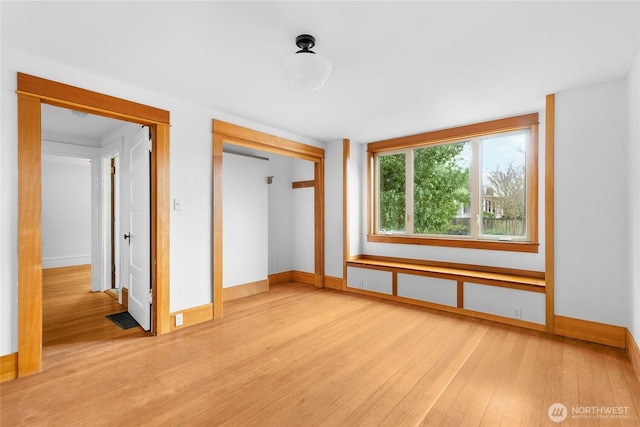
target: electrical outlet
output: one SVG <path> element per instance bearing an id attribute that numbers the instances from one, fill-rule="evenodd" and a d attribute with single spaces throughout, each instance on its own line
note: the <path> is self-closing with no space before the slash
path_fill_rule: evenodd
<path id="1" fill-rule="evenodd" d="M 182 209 L 182 203 L 180 199 L 174 198 L 174 210 L 177 211 L 181 211 Z"/>
<path id="2" fill-rule="evenodd" d="M 181 313 L 177 314 L 176 313 L 175 322 L 175 326 L 182 326 L 183 324 L 183 314 Z"/>
<path id="3" fill-rule="evenodd" d="M 514 307 L 514 317 L 518 319 L 521 319 L 522 313 L 522 309 L 519 307 Z"/>

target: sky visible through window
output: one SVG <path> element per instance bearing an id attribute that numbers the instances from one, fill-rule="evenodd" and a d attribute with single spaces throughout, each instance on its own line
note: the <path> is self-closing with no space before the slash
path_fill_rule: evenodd
<path id="1" fill-rule="evenodd" d="M 494 137 L 483 139 L 482 168 L 483 179 L 485 179 L 489 173 L 498 169 L 503 170 L 509 167 L 512 161 L 514 166 L 525 165 L 525 153 L 526 135 L 521 133 L 519 134 Z M 461 167 L 465 168 L 470 166 L 471 160 L 471 144 L 467 143 L 457 159 L 457 164 Z"/>

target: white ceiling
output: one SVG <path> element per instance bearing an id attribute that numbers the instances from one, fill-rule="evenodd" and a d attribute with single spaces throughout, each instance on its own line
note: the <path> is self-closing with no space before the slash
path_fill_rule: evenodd
<path id="1" fill-rule="evenodd" d="M 200 105 L 221 112 L 322 141 L 350 138 L 355 142 L 366 142 L 540 110 L 547 94 L 626 77 L 639 49 L 640 10 L 638 1 L 470 2 L 369 2 L 365 1 L 339 2 L 10 2 L 2 1 L 2 49 L 12 49 Z M 283 57 L 297 50 L 293 39 L 304 32 L 317 37 L 316 51 L 333 62 L 333 70 L 323 90 L 307 93 L 296 92 L 288 87 L 279 64 Z"/>
<path id="2" fill-rule="evenodd" d="M 102 146 L 101 139 L 111 133 L 111 131 L 123 126 L 125 122 L 118 120 L 91 114 L 82 113 L 69 109 L 43 104 L 42 109 L 41 128 L 43 133 L 43 137 L 61 137 L 65 140 L 64 136 L 70 136 L 78 137 L 85 140 L 85 145 Z"/>

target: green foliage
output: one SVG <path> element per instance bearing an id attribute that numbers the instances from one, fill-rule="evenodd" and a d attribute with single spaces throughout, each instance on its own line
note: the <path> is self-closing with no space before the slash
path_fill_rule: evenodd
<path id="1" fill-rule="evenodd" d="M 457 162 L 459 156 L 464 149 L 465 143 L 458 143 L 418 149 L 414 151 L 414 233 L 421 234 L 445 234 L 451 227 L 451 221 L 456 215 L 460 207 L 469 203 L 469 167 L 463 168 Z"/>
<path id="2" fill-rule="evenodd" d="M 469 168 L 460 166 L 459 157 L 465 147 L 465 142 L 424 148 L 414 150 L 414 234 L 468 234 L 468 226 L 463 229 L 452 226 L 451 222 L 461 207 L 469 203 Z M 397 154 L 379 156 L 380 192 L 380 228 L 385 230 L 400 231 L 405 229 L 406 209 L 406 154 Z"/>
<path id="3" fill-rule="evenodd" d="M 379 228 L 386 230 L 400 231 L 405 229 L 405 202 L 406 186 L 405 179 L 406 159 L 405 153 L 380 156 L 379 161 L 380 187 L 380 209 Z"/>
<path id="4" fill-rule="evenodd" d="M 508 233 L 503 232 L 505 231 L 494 229 L 484 230 L 483 234 L 490 235 L 504 235 Z"/>
<path id="5" fill-rule="evenodd" d="M 446 234 L 451 235 L 469 235 L 469 227 L 465 225 L 451 225 L 447 231 L 446 230 Z"/>

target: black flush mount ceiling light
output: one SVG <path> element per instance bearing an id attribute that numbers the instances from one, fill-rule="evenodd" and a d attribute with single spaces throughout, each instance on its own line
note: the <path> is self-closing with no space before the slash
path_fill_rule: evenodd
<path id="1" fill-rule="evenodd" d="M 304 91 L 310 91 L 322 88 L 332 70 L 332 66 L 329 60 L 322 56 L 310 50 L 315 46 L 316 42 L 315 37 L 307 34 L 296 36 L 296 44 L 301 50 L 285 58 L 282 62 L 282 67 L 292 88 Z"/>

